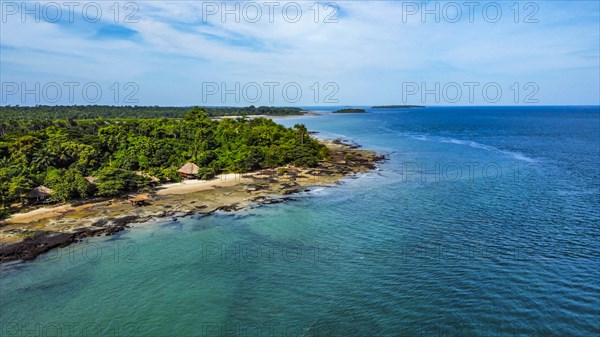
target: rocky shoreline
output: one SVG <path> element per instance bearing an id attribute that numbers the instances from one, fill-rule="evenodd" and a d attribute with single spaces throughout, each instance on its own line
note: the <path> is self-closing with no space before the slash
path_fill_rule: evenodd
<path id="1" fill-rule="evenodd" d="M 230 186 L 215 186 L 208 190 L 176 195 L 158 193 L 153 195 L 148 205 L 137 207 L 132 206 L 124 199 L 116 199 L 67 208 L 59 213 L 43 218 L 34 218 L 30 221 L 20 222 L 10 219 L 0 222 L 0 263 L 18 260 L 32 260 L 41 254 L 55 248 L 64 247 L 89 237 L 105 235 L 109 236 L 130 227 L 135 223 L 143 223 L 151 220 L 165 218 L 174 218 L 196 214 L 209 215 L 217 211 L 226 212 L 236 211 L 247 207 L 280 203 L 293 200 L 291 195 L 308 190 L 312 186 L 337 184 L 340 179 L 350 175 L 375 169 L 377 163 L 385 160 L 384 156 L 373 152 L 359 149 L 358 145 L 345 143 L 340 140 L 324 142 L 331 150 L 331 159 L 320 163 L 316 168 L 300 168 L 289 166 L 240 175 L 239 180 Z"/>

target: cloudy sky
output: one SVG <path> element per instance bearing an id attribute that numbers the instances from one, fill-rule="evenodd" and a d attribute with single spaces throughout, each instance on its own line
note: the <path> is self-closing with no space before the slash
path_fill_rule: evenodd
<path id="1" fill-rule="evenodd" d="M 282 2 L 136 1 L 115 3 L 111 1 L 83 2 L 17 2 L 1 0 L 0 55 L 1 105 L 70 104 L 207 105 L 362 105 L 385 104 L 470 105 L 599 105 L 600 77 L 599 1 L 467 2 L 341 1 L 326 3 L 308 1 Z"/>

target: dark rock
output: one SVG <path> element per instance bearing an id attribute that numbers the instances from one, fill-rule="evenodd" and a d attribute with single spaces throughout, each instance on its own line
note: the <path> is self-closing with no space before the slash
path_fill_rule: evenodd
<path id="1" fill-rule="evenodd" d="M 130 215 L 128 216 L 124 216 L 117 218 L 112 219 L 111 222 L 115 225 L 113 226 L 122 227 L 126 225 L 139 219 L 139 217 L 134 215 Z"/>
<path id="2" fill-rule="evenodd" d="M 92 226 L 99 227 L 103 227 L 107 224 L 108 220 L 109 219 L 103 218 L 102 218 L 93 223 Z"/>
<path id="3" fill-rule="evenodd" d="M 33 260 L 39 255 L 46 252 L 52 248 L 63 247 L 75 241 L 76 237 L 76 234 L 52 232 L 46 231 L 40 231 L 18 243 L 4 245 L 0 247 L 0 261 L 25 260 Z"/>
<path id="4" fill-rule="evenodd" d="M 236 203 L 231 205 L 226 205 L 218 207 L 215 211 L 216 211 L 230 212 L 239 210 L 243 207 L 241 207 Z"/>
<path id="5" fill-rule="evenodd" d="M 300 188 L 293 188 L 291 189 L 285 189 L 280 192 L 284 195 L 288 195 L 297 193 L 303 190 Z"/>

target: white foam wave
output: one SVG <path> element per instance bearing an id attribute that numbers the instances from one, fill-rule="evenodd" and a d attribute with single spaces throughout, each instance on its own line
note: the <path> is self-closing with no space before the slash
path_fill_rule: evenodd
<path id="1" fill-rule="evenodd" d="M 495 152 L 501 153 L 517 160 L 524 161 L 531 163 L 537 162 L 536 160 L 518 152 L 511 151 L 498 149 L 498 148 L 473 141 L 469 140 L 462 140 L 453 138 L 443 137 L 430 137 L 426 135 L 411 135 L 412 138 L 425 141 L 437 141 L 443 143 L 448 143 L 467 146 L 478 149 Z"/>

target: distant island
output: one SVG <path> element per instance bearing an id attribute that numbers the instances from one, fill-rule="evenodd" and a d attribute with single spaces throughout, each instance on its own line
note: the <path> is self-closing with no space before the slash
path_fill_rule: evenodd
<path id="1" fill-rule="evenodd" d="M 345 108 L 347 109 L 343 109 L 332 112 L 334 113 L 366 113 L 366 111 L 365 109 L 351 108 Z"/>
<path id="2" fill-rule="evenodd" d="M 376 109 L 391 109 L 408 108 L 425 108 L 425 106 L 413 105 L 384 105 L 382 106 L 374 106 L 371 108 Z"/>

